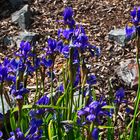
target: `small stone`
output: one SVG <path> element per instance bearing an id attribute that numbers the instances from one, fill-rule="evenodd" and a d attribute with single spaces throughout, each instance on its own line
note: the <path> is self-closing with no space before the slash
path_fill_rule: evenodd
<path id="1" fill-rule="evenodd" d="M 30 19 L 30 15 L 27 11 L 26 13 L 21 13 L 18 23 L 20 27 L 20 28 L 24 30 L 24 29 L 28 28 L 31 22 L 29 19 Z"/>
<path id="2" fill-rule="evenodd" d="M 40 4 L 41 3 L 45 2 L 45 0 L 39 0 Z"/>
<path id="3" fill-rule="evenodd" d="M 135 59 L 130 59 L 120 62 L 120 66 L 116 69 L 116 72 L 120 79 L 124 81 L 127 86 L 131 86 L 132 87 L 137 85 L 138 83 L 138 66 Z"/>
<path id="4" fill-rule="evenodd" d="M 3 97 L 4 107 L 5 113 L 10 109 L 10 107 L 7 102 L 4 96 L 3 94 Z M 0 113 L 3 114 L 2 105 L 1 98 L 0 101 Z"/>
<path id="5" fill-rule="evenodd" d="M 31 14 L 31 13 L 29 9 L 29 5 L 26 4 L 23 8 L 18 11 L 17 10 L 14 14 L 13 12 L 11 19 L 12 17 L 12 22 L 14 23 L 18 23 L 18 25 L 22 28 L 20 29 L 25 29 L 29 27 L 31 23 L 31 18 L 30 20 Z"/>
<path id="6" fill-rule="evenodd" d="M 127 38 L 126 37 L 126 33 L 125 28 L 121 28 L 123 29 L 116 29 L 112 30 L 108 33 L 109 39 L 118 43 L 119 45 L 124 46 L 125 46 L 125 44 L 129 41 L 131 41 Z"/>
<path id="7" fill-rule="evenodd" d="M 20 43 L 22 40 L 30 42 L 31 44 L 36 42 L 37 41 L 39 37 L 37 33 L 31 32 L 24 31 L 26 32 L 21 32 L 20 31 L 19 36 L 15 36 L 14 39 L 15 43 L 16 42 L 18 49 L 20 45 Z"/>
<path id="8" fill-rule="evenodd" d="M 4 46 L 9 46 L 13 44 L 13 40 L 12 37 L 6 36 L 3 38 L 3 42 Z"/>

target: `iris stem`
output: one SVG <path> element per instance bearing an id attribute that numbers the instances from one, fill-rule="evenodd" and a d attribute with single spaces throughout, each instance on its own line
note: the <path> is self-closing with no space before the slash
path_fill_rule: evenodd
<path id="1" fill-rule="evenodd" d="M 36 69 L 36 92 L 34 100 L 34 105 L 36 103 L 38 91 L 38 80 L 37 73 L 38 73 Z"/>
<path id="2" fill-rule="evenodd" d="M 20 128 L 21 121 L 22 115 L 22 108 L 19 107 L 18 114 L 18 126 L 17 124 L 18 128 Z"/>
<path id="3" fill-rule="evenodd" d="M 53 106 L 53 69 L 51 69 L 51 103 Z"/>
<path id="4" fill-rule="evenodd" d="M 73 90 L 73 86 L 71 84 L 70 91 L 70 101 L 69 102 L 70 106 L 68 118 L 69 120 L 72 119 L 72 115 L 70 114 L 72 114 L 73 102 L 73 93 L 74 95 Z"/>
<path id="5" fill-rule="evenodd" d="M 137 96 L 135 104 L 135 108 L 134 112 L 133 121 L 130 133 L 130 140 L 133 140 L 135 133 L 134 135 L 135 131 L 134 133 L 135 122 L 136 118 L 139 105 L 140 99 L 140 68 L 139 57 L 140 51 L 139 53 L 140 49 L 140 38 L 138 34 L 138 30 L 137 33 L 137 42 L 136 47 L 137 51 L 136 56 L 138 68 L 138 83 Z"/>
<path id="6" fill-rule="evenodd" d="M 28 75 L 24 75 L 24 78 L 23 85 L 25 89 L 27 87 L 27 83 Z M 26 94 L 25 96 L 26 102 L 29 104 L 28 96 Z"/>

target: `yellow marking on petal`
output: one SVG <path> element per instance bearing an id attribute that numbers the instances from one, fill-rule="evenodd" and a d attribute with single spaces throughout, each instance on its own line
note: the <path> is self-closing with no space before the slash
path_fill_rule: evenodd
<path id="1" fill-rule="evenodd" d="M 66 40 L 65 39 L 64 44 L 68 44 L 69 42 L 70 41 Z"/>
<path id="2" fill-rule="evenodd" d="M 18 61 L 20 60 L 20 57 L 18 55 L 15 60 Z"/>
<path id="3" fill-rule="evenodd" d="M 134 25 L 132 23 L 128 23 L 128 26 L 131 27 Z"/>

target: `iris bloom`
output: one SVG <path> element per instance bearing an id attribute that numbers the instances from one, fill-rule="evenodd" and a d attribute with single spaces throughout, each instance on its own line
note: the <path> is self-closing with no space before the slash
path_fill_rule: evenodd
<path id="1" fill-rule="evenodd" d="M 138 26 L 140 21 L 140 7 L 136 8 L 135 6 L 134 8 L 131 12 L 130 14 L 132 18 L 132 22 L 133 22 L 135 26 Z"/>
<path id="2" fill-rule="evenodd" d="M 125 30 L 126 32 L 126 37 L 129 39 L 133 38 L 133 37 L 136 32 L 136 27 L 133 25 L 128 24 L 130 25 L 126 26 Z"/>
<path id="3" fill-rule="evenodd" d="M 92 132 L 92 137 L 94 140 L 98 140 L 99 130 L 98 128 L 94 128 Z"/>
<path id="4" fill-rule="evenodd" d="M 73 18 L 73 11 L 71 7 L 67 7 L 67 9 L 66 7 L 63 13 L 64 21 L 65 24 L 69 26 L 69 28 L 73 28 L 75 24 L 75 22 Z"/>
<path id="5" fill-rule="evenodd" d="M 18 90 L 16 90 L 16 86 L 14 83 L 11 87 L 10 92 L 10 94 L 16 98 L 17 99 L 23 99 L 23 96 L 28 93 L 29 93 L 29 90 L 23 87 L 23 83 L 22 85 L 21 83 Z"/>
<path id="6" fill-rule="evenodd" d="M 42 57 L 42 61 L 41 64 L 46 67 L 51 67 L 53 65 L 53 61 L 51 59 L 47 59 L 44 57 Z"/>
<path id="7" fill-rule="evenodd" d="M 96 76 L 94 75 L 89 75 L 87 79 L 87 84 L 91 85 L 96 84 L 97 80 L 96 81 Z"/>
<path id="8" fill-rule="evenodd" d="M 30 53 L 31 49 L 31 46 L 29 42 L 28 41 L 24 42 L 26 41 L 21 41 L 20 46 L 21 55 L 26 58 L 28 57 L 26 56 Z"/>
<path id="9" fill-rule="evenodd" d="M 17 128 L 15 132 L 10 132 L 11 137 L 7 140 L 25 140 L 24 134 L 21 132 L 20 128 Z"/>
<path id="10" fill-rule="evenodd" d="M 132 18 L 131 21 L 133 25 L 130 25 L 126 26 L 126 37 L 130 38 L 133 37 L 134 33 L 136 33 L 137 32 L 140 37 L 140 7 L 136 8 L 135 6 L 134 8 L 131 12 L 130 14 Z"/>
<path id="11" fill-rule="evenodd" d="M 14 75 L 10 74 L 11 72 L 12 74 L 12 70 L 10 68 L 10 62 L 6 57 L 3 63 L 0 63 L 0 82 L 7 81 L 15 81 L 15 79 Z"/>
<path id="12" fill-rule="evenodd" d="M 2 138 L 3 134 L 0 130 L 0 138 Z"/>
<path id="13" fill-rule="evenodd" d="M 92 101 L 90 104 L 78 111 L 78 113 L 77 113 L 79 118 L 86 117 L 86 122 L 84 124 L 88 123 L 95 122 L 100 124 L 101 123 L 99 118 L 102 116 L 102 117 L 107 115 L 109 114 L 108 111 L 107 111 L 101 108 L 106 105 L 106 102 L 101 100 L 99 101 Z"/>
<path id="14" fill-rule="evenodd" d="M 123 88 L 121 88 L 116 91 L 115 100 L 114 102 L 117 103 L 125 103 L 126 101 L 125 99 L 124 101 L 125 92 Z"/>
<path id="15" fill-rule="evenodd" d="M 45 95 L 39 99 L 36 103 L 38 105 L 48 105 L 50 101 L 48 97 Z M 44 114 L 47 109 L 38 109 L 37 111 L 36 109 L 36 114 L 39 115 L 40 115 Z"/>

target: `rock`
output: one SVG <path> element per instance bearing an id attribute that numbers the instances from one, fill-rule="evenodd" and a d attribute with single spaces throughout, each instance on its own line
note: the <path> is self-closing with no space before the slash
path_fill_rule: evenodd
<path id="1" fill-rule="evenodd" d="M 9 0 L 9 4 L 10 3 L 12 8 L 15 9 L 13 8 L 18 8 L 22 3 L 23 5 L 23 0 Z"/>
<path id="2" fill-rule="evenodd" d="M 41 3 L 45 2 L 45 0 L 39 0 L 40 4 Z"/>
<path id="3" fill-rule="evenodd" d="M 125 28 L 121 28 L 123 29 L 116 29 L 112 30 L 108 33 L 109 39 L 118 43 L 119 45 L 124 46 L 125 46 L 125 44 L 129 41 L 131 40 L 127 38 L 126 37 L 126 33 Z"/>
<path id="4" fill-rule="evenodd" d="M 14 47 L 14 42 L 12 37 L 6 36 L 3 38 L 3 42 L 4 46 L 10 46 L 11 49 L 13 45 Z"/>
<path id="5" fill-rule="evenodd" d="M 12 22 L 15 23 L 19 23 L 17 24 L 21 27 L 20 28 L 24 30 L 25 29 L 29 27 L 31 23 L 31 18 L 30 20 L 31 14 L 31 13 L 29 9 L 29 5 L 26 4 L 23 8 L 18 11 L 17 10 L 14 14 L 13 12 L 11 19 L 12 17 Z"/>
<path id="6" fill-rule="evenodd" d="M 120 62 L 120 66 L 116 69 L 116 72 L 120 79 L 124 81 L 127 86 L 131 86 L 132 87 L 137 85 L 138 83 L 138 66 L 135 59 L 130 59 Z"/>
<path id="7" fill-rule="evenodd" d="M 26 32 L 21 32 L 18 34 L 20 35 L 13 38 L 17 45 L 18 48 L 20 45 L 20 43 L 23 39 L 25 41 L 29 41 L 31 44 L 36 42 L 37 41 L 39 37 L 37 33 L 31 32 L 30 32 L 24 31 Z"/>
<path id="8" fill-rule="evenodd" d="M 6 100 L 4 96 L 3 95 L 4 107 L 5 113 L 7 113 L 7 112 L 10 108 L 10 107 Z M 3 114 L 2 105 L 1 98 L 0 101 L 0 113 Z"/>

